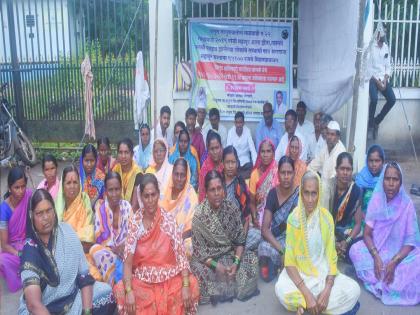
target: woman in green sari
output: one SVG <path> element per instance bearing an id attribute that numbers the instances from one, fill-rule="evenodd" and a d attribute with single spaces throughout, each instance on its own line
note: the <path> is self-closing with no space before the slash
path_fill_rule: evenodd
<path id="1" fill-rule="evenodd" d="M 200 303 L 205 304 L 210 302 L 214 305 L 220 302 L 231 301 L 235 298 L 244 301 L 260 293 L 257 287 L 258 271 L 258 259 L 254 252 L 245 250 L 246 235 L 243 228 L 240 211 L 235 204 L 225 198 L 225 192 L 222 174 L 213 170 L 206 175 L 205 180 L 206 199 L 196 208 L 192 223 L 192 231 L 193 253 L 191 263 L 191 269 L 199 280 L 200 288 Z"/>

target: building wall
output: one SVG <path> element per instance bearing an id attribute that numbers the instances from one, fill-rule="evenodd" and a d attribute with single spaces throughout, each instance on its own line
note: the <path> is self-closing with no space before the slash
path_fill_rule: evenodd
<path id="1" fill-rule="evenodd" d="M 75 20 L 73 8 L 68 8 L 69 3 L 66 1 L 42 0 L 31 1 L 23 0 L 14 0 L 13 3 L 16 38 L 19 62 L 53 62 L 65 56 L 69 56 L 71 49 L 75 50 L 75 24 L 80 22 Z M 0 25 L 2 29 L 0 31 L 0 63 L 6 63 L 11 61 L 9 38 L 9 32 L 6 0 L 1 2 L 1 14 Z M 31 14 L 34 18 L 34 26 L 30 27 L 27 24 L 26 17 Z"/>

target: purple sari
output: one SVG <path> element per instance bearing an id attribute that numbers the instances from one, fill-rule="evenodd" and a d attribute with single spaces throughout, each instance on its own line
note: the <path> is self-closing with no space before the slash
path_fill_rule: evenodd
<path id="1" fill-rule="evenodd" d="M 18 251 L 21 251 L 24 245 L 26 236 L 26 224 L 28 203 L 32 194 L 31 190 L 27 189 L 23 198 L 13 211 L 5 201 L 0 206 L 1 219 L 2 221 L 6 218 L 7 222 L 8 240 L 8 244 Z M 4 277 L 10 291 L 15 292 L 22 288 L 19 271 L 20 267 L 20 258 L 10 253 L 2 252 L 0 254 L 0 275 Z"/>
<path id="2" fill-rule="evenodd" d="M 374 230 L 372 231 L 374 243 L 385 267 L 400 250 L 404 246 L 408 245 L 414 247 L 407 257 L 398 264 L 395 270 L 393 282 L 389 284 L 377 279 L 374 272 L 374 264 L 373 259 L 368 249 L 363 241 L 359 241 L 352 246 L 349 253 L 351 259 L 355 267 L 357 275 L 363 282 L 365 287 L 386 305 L 417 305 L 420 301 L 420 237 L 415 208 L 412 201 L 405 191 L 402 184 L 399 192 L 391 201 L 387 202 L 385 193 L 383 187 L 383 180 L 386 167 L 385 167 L 379 179 L 374 191 L 367 210 L 366 223 Z"/>

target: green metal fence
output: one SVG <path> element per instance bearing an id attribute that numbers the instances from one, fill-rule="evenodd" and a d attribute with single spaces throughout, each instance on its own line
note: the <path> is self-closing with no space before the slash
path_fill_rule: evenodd
<path id="1" fill-rule="evenodd" d="M 0 81 L 9 83 L 9 99 L 16 104 L 17 117 L 32 137 L 38 140 L 78 140 L 83 132 L 84 112 L 83 89 L 84 85 L 80 69 L 81 63 L 86 55 L 90 57 L 94 79 L 93 105 L 95 122 L 99 133 L 116 139 L 133 131 L 133 113 L 134 75 L 136 55 L 139 50 L 143 51 L 146 73 L 149 73 L 148 20 L 148 0 L 6 0 L 0 2 Z"/>

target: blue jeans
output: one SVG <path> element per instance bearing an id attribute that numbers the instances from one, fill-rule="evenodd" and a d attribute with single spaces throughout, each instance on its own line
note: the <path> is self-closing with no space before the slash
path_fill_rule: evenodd
<path id="1" fill-rule="evenodd" d="M 369 115 L 369 125 L 373 127 L 373 123 L 379 125 L 394 105 L 396 101 L 396 99 L 390 83 L 388 82 L 384 91 L 380 91 L 385 98 L 386 102 L 380 113 L 375 117 L 376 108 L 378 99 L 378 88 L 375 80 L 371 78 L 369 82 L 369 94 L 370 98 Z"/>

